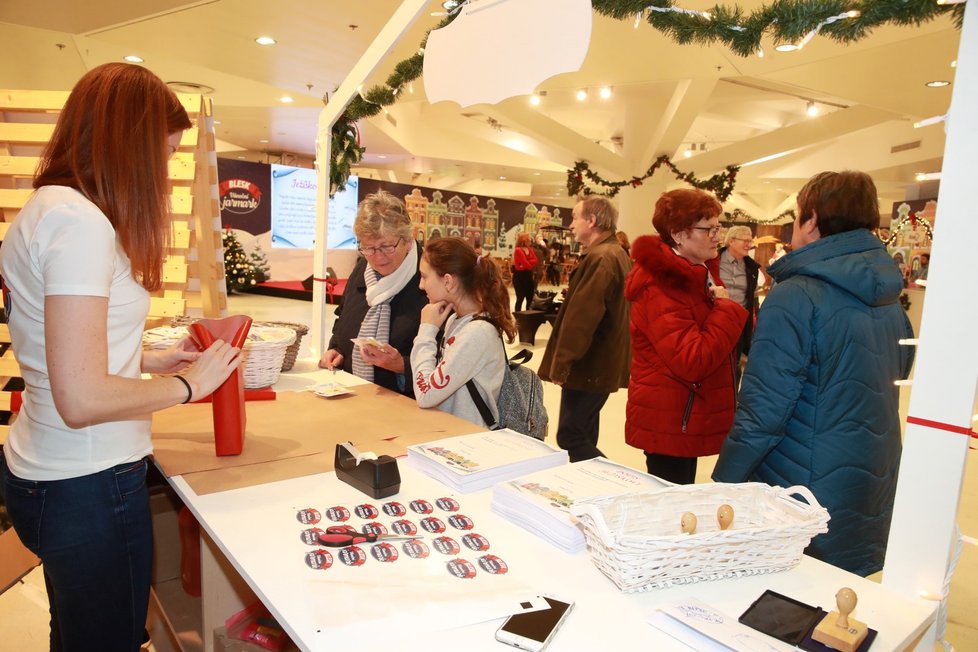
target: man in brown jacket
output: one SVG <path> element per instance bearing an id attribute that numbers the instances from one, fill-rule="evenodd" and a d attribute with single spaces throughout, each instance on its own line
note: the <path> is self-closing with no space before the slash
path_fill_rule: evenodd
<path id="1" fill-rule="evenodd" d="M 617 210 L 606 197 L 591 195 L 576 204 L 572 214 L 571 230 L 583 249 L 583 254 L 569 281 L 567 293 L 559 312 L 539 370 L 540 377 L 562 387 L 557 439 L 558 445 L 569 452 L 570 461 L 574 462 L 604 455 L 597 447 L 600 411 L 611 393 L 627 386 L 630 366 L 629 309 L 624 296 L 624 283 L 632 263 L 616 238 Z"/>

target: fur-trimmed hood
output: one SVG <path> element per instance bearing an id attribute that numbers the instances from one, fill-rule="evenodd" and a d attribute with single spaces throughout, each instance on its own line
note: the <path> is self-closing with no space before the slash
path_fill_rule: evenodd
<path id="1" fill-rule="evenodd" d="M 635 264 L 626 282 L 626 298 L 633 303 L 649 285 L 658 285 L 664 288 L 676 290 L 683 293 L 705 292 L 708 269 L 702 265 L 694 265 L 674 251 L 657 236 L 641 236 L 632 244 L 631 255 Z"/>

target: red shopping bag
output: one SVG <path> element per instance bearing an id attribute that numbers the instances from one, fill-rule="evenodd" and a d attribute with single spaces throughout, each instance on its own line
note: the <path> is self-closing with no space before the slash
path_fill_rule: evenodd
<path id="1" fill-rule="evenodd" d="M 242 452 L 246 423 L 244 388 L 243 364 L 212 394 L 216 456 L 238 455 Z M 200 350 L 207 349 L 217 338 L 243 349 L 252 321 L 250 317 L 242 315 L 235 315 L 220 319 L 201 319 L 191 324 L 188 329 L 191 337 Z"/>

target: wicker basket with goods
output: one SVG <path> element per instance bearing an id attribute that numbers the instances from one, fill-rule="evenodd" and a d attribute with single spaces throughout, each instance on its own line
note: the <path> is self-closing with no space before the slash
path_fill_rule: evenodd
<path id="1" fill-rule="evenodd" d="M 257 321 L 253 323 L 252 329 L 257 326 L 266 327 L 282 327 L 292 329 L 295 333 L 295 340 L 287 347 L 281 370 L 283 372 L 287 372 L 292 369 L 297 358 L 301 345 L 302 337 L 308 333 L 309 327 L 303 324 L 273 321 Z M 186 326 L 196 320 L 192 317 L 182 316 L 171 319 L 171 326 L 176 327 Z"/>
<path id="2" fill-rule="evenodd" d="M 812 537 L 828 531 L 829 515 L 807 488 L 799 486 L 789 488 L 773 487 L 761 483 L 715 484 L 677 486 L 658 490 L 583 500 L 571 506 L 571 511 L 582 523 L 592 562 L 624 592 L 636 592 L 682 584 L 786 570 L 798 564 Z M 728 529 L 721 529 L 717 512 L 722 505 L 732 508 L 733 520 Z M 683 515 L 689 513 L 695 516 L 696 530 L 691 534 L 683 532 Z M 796 499 L 800 495 L 807 503 Z"/>
<path id="3" fill-rule="evenodd" d="M 243 372 L 246 390 L 268 387 L 278 381 L 287 347 L 296 340 L 296 332 L 292 329 L 279 326 L 263 326 L 252 324 L 243 352 Z M 187 330 L 185 326 L 153 328 L 143 333 L 143 346 L 152 349 L 167 348 L 187 335 Z"/>

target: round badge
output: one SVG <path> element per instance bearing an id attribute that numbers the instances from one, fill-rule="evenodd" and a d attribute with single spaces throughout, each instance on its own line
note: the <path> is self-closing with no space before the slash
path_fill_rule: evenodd
<path id="1" fill-rule="evenodd" d="M 382 524 L 378 522 L 370 522 L 362 526 L 362 531 L 364 534 L 383 535 L 389 534 L 387 528 Z"/>
<path id="2" fill-rule="evenodd" d="M 325 570 L 331 567 L 333 563 L 333 555 L 328 551 L 323 549 L 319 549 L 305 554 L 305 562 L 310 568 L 320 570 L 318 569 Z"/>
<path id="3" fill-rule="evenodd" d="M 452 498 L 448 497 L 443 497 L 436 500 L 436 505 L 441 509 L 445 511 L 455 512 L 459 510 L 460 506 L 458 502 Z"/>
<path id="4" fill-rule="evenodd" d="M 308 545 L 319 545 L 319 536 L 324 534 L 323 530 L 319 528 L 311 528 L 303 531 L 300 535 L 301 540 Z"/>
<path id="5" fill-rule="evenodd" d="M 342 563 L 348 566 L 362 566 L 365 562 L 367 558 L 366 553 L 360 548 L 356 546 L 349 546 L 338 551 L 337 555 Z"/>
<path id="6" fill-rule="evenodd" d="M 458 554 L 461 549 L 458 543 L 450 537 L 442 536 L 433 540 L 433 545 L 436 550 L 443 554 L 450 555 Z"/>
<path id="7" fill-rule="evenodd" d="M 470 561 L 458 558 L 450 561 L 446 564 L 448 570 L 454 577 L 465 579 L 470 579 L 475 577 L 477 573 L 475 566 Z"/>
<path id="8" fill-rule="evenodd" d="M 467 533 L 462 538 L 464 545 L 468 548 L 474 551 L 485 551 L 490 548 L 490 544 L 487 538 L 477 533 Z"/>
<path id="9" fill-rule="evenodd" d="M 397 549 L 394 545 L 384 542 L 386 543 L 379 543 L 371 547 L 371 555 L 377 560 L 381 562 L 395 562 L 398 558 L 398 553 Z"/>
<path id="10" fill-rule="evenodd" d="M 406 510 L 404 506 L 397 502 L 387 502 L 382 507 L 383 512 L 389 516 L 396 517 L 404 516 L 406 514 Z"/>
<path id="11" fill-rule="evenodd" d="M 409 505 L 412 511 L 421 514 L 429 514 L 433 512 L 433 506 L 428 501 L 421 499 L 411 501 Z"/>
<path id="12" fill-rule="evenodd" d="M 446 528 L 444 522 L 435 517 L 426 517 L 420 521 L 421 528 L 430 533 L 440 533 L 444 532 Z"/>
<path id="13" fill-rule="evenodd" d="M 508 565 L 503 560 L 492 554 L 483 556 L 478 559 L 479 565 L 488 572 L 494 574 L 504 574 L 508 572 Z"/>
<path id="14" fill-rule="evenodd" d="M 405 554 L 412 558 L 419 559 L 423 559 L 428 557 L 430 553 L 428 546 L 421 540 L 417 539 L 413 539 L 405 542 L 402 545 L 402 549 Z"/>
<path id="15" fill-rule="evenodd" d="M 326 517 L 333 522 L 346 522 L 350 517 L 350 512 L 346 507 L 340 506 L 334 506 L 326 510 Z"/>
<path id="16" fill-rule="evenodd" d="M 469 530 L 473 529 L 474 525 L 473 521 L 467 516 L 460 514 L 453 514 L 448 519 L 448 521 L 454 528 L 462 530 Z"/>
<path id="17" fill-rule="evenodd" d="M 406 519 L 401 519 L 392 523 L 392 528 L 395 534 L 412 536 L 418 533 L 418 527 L 411 521 Z"/>
<path id="18" fill-rule="evenodd" d="M 354 512 L 358 517 L 365 519 L 374 519 L 380 514 L 375 506 L 368 504 L 362 504 L 355 507 Z"/>
<path id="19" fill-rule="evenodd" d="M 305 524 L 310 525 L 318 523 L 321 519 L 321 515 L 318 510 L 311 508 L 307 508 L 298 511 L 296 517 L 299 522 Z"/>

